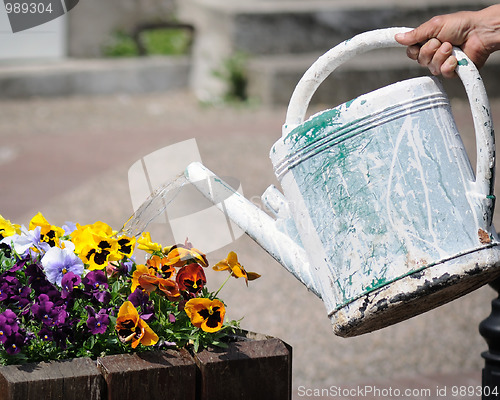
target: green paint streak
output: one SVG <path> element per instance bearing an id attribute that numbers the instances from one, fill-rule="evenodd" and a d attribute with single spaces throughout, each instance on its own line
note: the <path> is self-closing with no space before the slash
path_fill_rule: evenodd
<path id="1" fill-rule="evenodd" d="M 348 109 L 355 100 L 356 99 L 353 99 L 345 103 L 345 108 Z"/>
<path id="2" fill-rule="evenodd" d="M 387 284 L 387 282 L 385 278 L 381 278 L 377 279 L 373 279 L 370 286 L 364 290 L 367 290 L 368 292 L 378 288 Z"/>

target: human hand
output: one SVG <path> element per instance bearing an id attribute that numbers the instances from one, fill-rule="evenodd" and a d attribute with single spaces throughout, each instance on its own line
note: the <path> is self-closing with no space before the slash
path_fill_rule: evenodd
<path id="1" fill-rule="evenodd" d="M 413 30 L 403 34 L 398 34 L 394 37 L 399 43 L 408 46 L 407 53 L 410 58 L 417 61 L 422 65 L 428 67 L 432 74 L 437 75 L 441 74 L 448 78 L 455 76 L 455 69 L 457 65 L 457 59 L 452 54 L 452 46 L 459 46 L 478 68 L 482 67 L 491 53 L 500 47 L 500 5 L 496 5 L 477 12 L 461 12 L 434 17 Z"/>

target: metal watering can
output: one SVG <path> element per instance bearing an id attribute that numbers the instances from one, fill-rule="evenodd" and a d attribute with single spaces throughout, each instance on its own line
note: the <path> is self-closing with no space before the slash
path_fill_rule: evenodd
<path id="1" fill-rule="evenodd" d="M 454 121 L 446 94 L 436 78 L 425 76 L 396 83 L 361 96 L 332 109 L 323 111 L 304 121 L 304 117 L 312 95 L 325 78 L 340 65 L 354 56 L 372 49 L 400 46 L 393 36 L 410 28 L 390 28 L 363 33 L 338 45 L 319 58 L 301 78 L 291 98 L 281 138 L 273 146 L 270 156 L 284 195 L 271 185 L 261 197 L 272 217 L 239 194 L 199 163 L 190 164 L 185 171 L 186 178 L 223 210 L 232 220 L 324 302 L 336 335 L 347 337 L 359 335 L 399 322 L 455 299 L 481 286 L 498 275 L 500 263 L 499 238 L 492 224 L 495 199 L 493 195 L 495 159 L 494 134 L 487 96 L 477 69 L 458 48 L 453 50 L 458 62 L 457 72 L 465 87 L 472 111 L 477 143 L 477 163 L 475 176 Z M 197 185 L 208 178 L 211 184 Z"/>

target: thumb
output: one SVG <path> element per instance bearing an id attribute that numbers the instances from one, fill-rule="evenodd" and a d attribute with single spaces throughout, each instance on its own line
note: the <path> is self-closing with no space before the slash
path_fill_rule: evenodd
<path id="1" fill-rule="evenodd" d="M 439 32 L 440 28 L 443 23 L 441 18 L 435 17 L 430 20 L 422 24 L 416 28 L 408 32 L 395 35 L 395 39 L 402 45 L 409 46 L 425 42 L 432 38 L 436 37 Z"/>
<path id="2" fill-rule="evenodd" d="M 415 29 L 408 32 L 402 33 L 397 33 L 395 36 L 395 40 L 399 43 L 403 45 L 408 46 L 414 45 L 422 41 L 418 39 L 417 33 L 418 33 L 416 29 Z"/>

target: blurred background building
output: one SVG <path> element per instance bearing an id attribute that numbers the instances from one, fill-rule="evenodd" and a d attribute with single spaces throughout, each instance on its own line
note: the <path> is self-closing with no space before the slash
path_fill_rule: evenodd
<path id="1" fill-rule="evenodd" d="M 364 31 L 393 26 L 415 26 L 434 15 L 463 10 L 475 10 L 496 2 L 492 1 L 440 0 L 397 1 L 393 0 L 251 0 L 241 1 L 203 0 L 88 0 L 79 2 L 75 8 L 62 17 L 40 26 L 14 34 L 10 32 L 6 13 L 0 13 L 0 68 L 0 77 L 10 80 L 10 85 L 0 92 L 2 96 L 47 95 L 82 93 L 141 92 L 160 91 L 187 85 L 205 102 L 226 96 L 246 97 L 252 96 L 265 104 L 286 104 L 299 77 L 318 56 L 340 42 Z M 355 61 L 320 88 L 314 100 L 338 101 L 355 92 L 359 93 L 421 72 L 416 65 L 390 51 L 381 51 Z M 50 63 L 54 74 L 60 68 L 61 83 L 52 75 L 50 84 L 41 85 L 33 81 L 23 86 L 16 78 L 27 66 L 35 73 L 50 73 L 43 67 Z M 492 91 L 497 90 L 498 75 L 487 68 L 482 72 L 491 82 Z M 103 59 L 122 62 L 102 64 Z M 139 63 L 135 56 L 142 56 Z"/>

